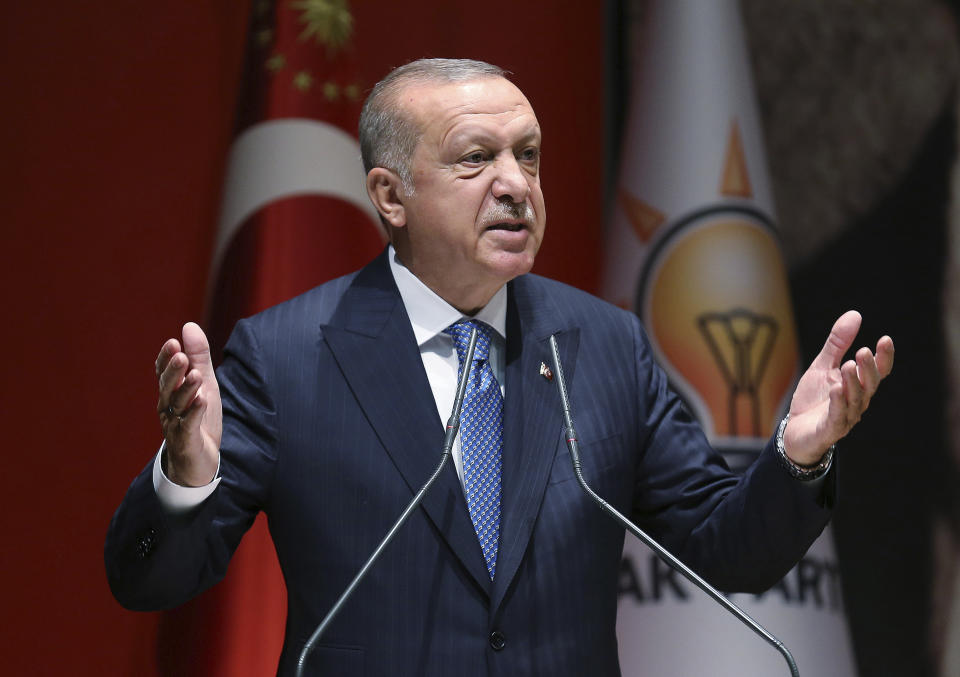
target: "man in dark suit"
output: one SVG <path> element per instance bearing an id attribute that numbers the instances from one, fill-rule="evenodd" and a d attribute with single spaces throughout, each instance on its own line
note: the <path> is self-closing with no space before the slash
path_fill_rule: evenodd
<path id="1" fill-rule="evenodd" d="M 636 317 L 564 285 L 528 274 L 544 233 L 545 209 L 539 182 L 540 128 L 526 97 L 495 67 L 476 61 L 424 60 L 397 69 L 373 89 L 360 120 L 368 193 L 391 234 L 391 246 L 369 266 L 238 324 L 215 376 L 204 334 L 194 323 L 165 343 L 156 362 L 164 448 L 133 484 L 112 523 L 105 550 L 111 588 L 122 603 L 137 610 L 175 606 L 220 580 L 233 551 L 259 510 L 265 510 L 288 588 L 289 612 L 280 672 L 288 675 L 305 640 L 436 463 L 459 369 L 470 369 L 471 382 L 455 459 L 335 621 L 307 665 L 316 674 L 383 675 L 617 675 L 616 591 L 623 532 L 586 499 L 576 482 L 563 444 L 559 397 L 542 364 L 550 364 L 549 336 L 556 335 L 576 414 L 587 479 L 600 494 L 709 579 L 725 589 L 763 589 L 783 575 L 824 527 L 834 495 L 828 449 L 849 431 L 892 366 L 893 346 L 889 337 L 840 365 L 857 332 L 860 316 L 850 312 L 837 321 L 822 352 L 800 382 L 785 426 L 742 479 L 730 473 L 666 385 Z M 463 336 L 477 326 L 482 346 L 471 366 L 461 365 Z"/>

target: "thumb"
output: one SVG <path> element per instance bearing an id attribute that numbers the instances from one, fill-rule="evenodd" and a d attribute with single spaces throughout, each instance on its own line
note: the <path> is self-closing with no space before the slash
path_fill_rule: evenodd
<path id="1" fill-rule="evenodd" d="M 850 348 L 860 328 L 862 319 L 857 311 L 852 310 L 846 312 L 835 322 L 827 339 L 821 351 L 815 360 L 815 364 L 822 368 L 833 369 L 839 367 L 844 355 Z"/>
<path id="2" fill-rule="evenodd" d="M 196 368 L 206 377 L 212 372 L 212 361 L 210 353 L 209 343 L 205 334 L 198 324 L 189 321 L 182 327 L 183 349 L 189 360 L 191 367 Z"/>

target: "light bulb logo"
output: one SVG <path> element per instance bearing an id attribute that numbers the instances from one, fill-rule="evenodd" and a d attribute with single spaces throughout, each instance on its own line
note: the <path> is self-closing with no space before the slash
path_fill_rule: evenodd
<path id="1" fill-rule="evenodd" d="M 649 333 L 656 355 L 674 387 L 699 419 L 712 442 L 722 449 L 759 449 L 772 434 L 796 378 L 798 351 L 787 277 L 773 229 L 763 213 L 748 207 L 721 205 L 699 211 L 674 224 L 652 250 L 638 288 L 637 309 Z"/>

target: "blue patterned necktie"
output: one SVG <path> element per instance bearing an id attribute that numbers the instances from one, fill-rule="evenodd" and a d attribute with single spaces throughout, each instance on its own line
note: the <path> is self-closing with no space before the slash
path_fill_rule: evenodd
<path id="1" fill-rule="evenodd" d="M 491 580 L 495 574 L 500 526 L 501 473 L 502 469 L 502 421 L 503 401 L 500 388 L 489 363 L 489 351 L 493 333 L 492 327 L 478 321 L 461 321 L 443 330 L 453 337 L 459 361 L 458 379 L 462 373 L 472 327 L 477 327 L 478 336 L 463 403 L 460 432 L 464 485 L 470 516 L 480 543 Z"/>

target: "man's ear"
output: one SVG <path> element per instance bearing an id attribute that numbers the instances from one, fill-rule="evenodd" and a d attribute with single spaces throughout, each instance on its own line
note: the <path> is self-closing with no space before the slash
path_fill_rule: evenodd
<path id="1" fill-rule="evenodd" d="M 394 172 L 382 167 L 375 167 L 367 174 L 366 185 L 369 198 L 388 226 L 398 228 L 406 225 L 406 217 L 402 197 L 404 193 L 401 178 Z"/>

